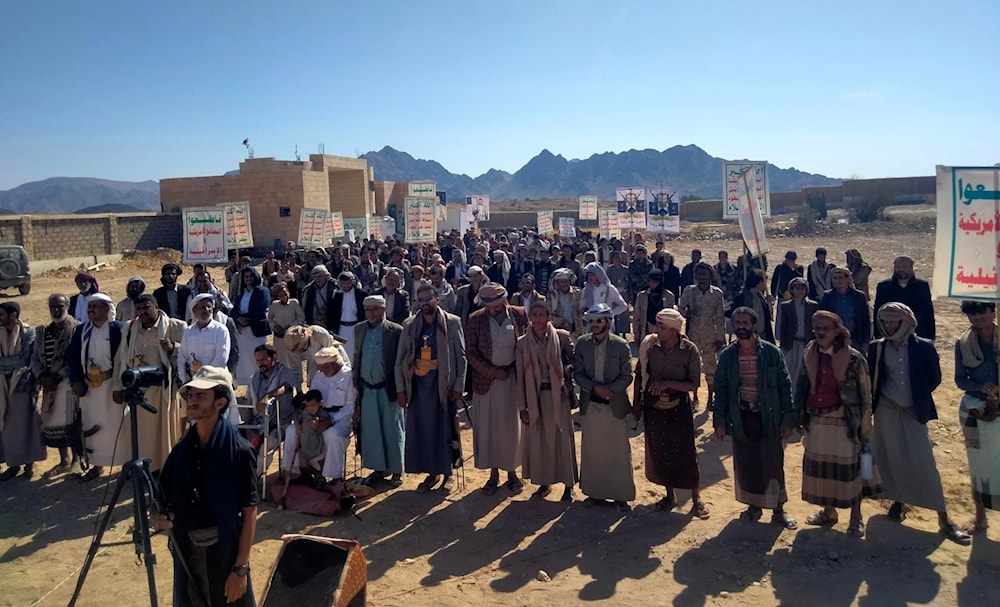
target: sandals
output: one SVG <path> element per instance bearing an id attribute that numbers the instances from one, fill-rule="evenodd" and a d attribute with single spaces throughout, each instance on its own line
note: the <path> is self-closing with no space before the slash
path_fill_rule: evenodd
<path id="1" fill-rule="evenodd" d="M 959 526 L 954 523 L 948 523 L 948 525 L 940 529 L 940 533 L 950 540 L 961 545 L 969 545 L 972 539 L 970 535 L 959 528 Z"/>
<path id="2" fill-rule="evenodd" d="M 903 522 L 906 517 L 905 505 L 899 502 L 895 502 L 890 508 L 887 514 L 888 518 L 896 522 Z"/>
<path id="3" fill-rule="evenodd" d="M 815 526 L 831 526 L 836 524 L 839 520 L 837 515 L 828 515 L 824 509 L 821 510 L 812 515 L 808 516 L 805 520 L 807 524 Z"/>
<path id="4" fill-rule="evenodd" d="M 437 495 L 449 495 L 454 488 L 454 481 L 453 477 L 449 475 L 445 477 L 444 481 L 441 485 L 436 491 Z"/>
<path id="5" fill-rule="evenodd" d="M 961 527 L 962 531 L 970 536 L 982 533 L 985 533 L 989 526 L 987 521 L 980 522 L 973 519 Z"/>
<path id="6" fill-rule="evenodd" d="M 710 515 L 709 511 L 704 502 L 700 500 L 694 501 L 688 515 L 701 520 L 705 520 L 709 519 Z"/>
<path id="7" fill-rule="evenodd" d="M 429 474 L 416 488 L 417 493 L 425 493 L 431 489 L 437 482 L 437 476 Z"/>
<path id="8" fill-rule="evenodd" d="M 794 530 L 798 528 L 797 520 L 788 516 L 783 510 L 774 510 L 772 515 L 771 522 L 773 524 L 777 524 L 788 530 Z"/>
<path id="9" fill-rule="evenodd" d="M 509 479 L 505 484 L 508 490 L 514 495 L 520 494 L 523 490 L 524 486 L 523 482 L 519 479 Z"/>
<path id="10" fill-rule="evenodd" d="M 20 466 L 13 467 L 9 466 L 3 473 L 0 473 L 0 481 L 4 481 L 13 479 L 19 474 L 20 470 Z"/>
<path id="11" fill-rule="evenodd" d="M 744 522 L 755 522 L 759 521 L 762 515 L 762 509 L 758 507 L 754 506 L 750 506 L 739 515 L 739 519 Z"/>
<path id="12" fill-rule="evenodd" d="M 481 490 L 484 495 L 490 496 L 494 495 L 498 489 L 499 483 L 498 479 L 490 478 L 482 488 Z"/>
<path id="13" fill-rule="evenodd" d="M 575 496 L 574 491 L 572 487 L 565 487 L 564 491 L 560 500 L 564 502 L 572 502 Z"/>
<path id="14" fill-rule="evenodd" d="M 849 525 L 847 529 L 847 534 L 854 537 L 863 537 L 865 533 L 865 526 L 863 522 L 860 518 L 853 518 L 853 516 L 850 520 Z"/>
<path id="15" fill-rule="evenodd" d="M 92 467 L 80 476 L 79 481 L 83 483 L 89 482 L 99 477 L 101 473 L 96 467 Z"/>
<path id="16" fill-rule="evenodd" d="M 668 512 L 673 510 L 677 505 L 676 498 L 672 497 L 665 497 L 660 500 L 653 505 L 654 509 L 661 511 Z"/>
<path id="17" fill-rule="evenodd" d="M 402 477 L 399 475 L 393 475 L 393 477 L 388 481 L 390 486 L 395 488 L 401 486 L 403 483 Z"/>
<path id="18" fill-rule="evenodd" d="M 532 499 L 543 499 L 551 493 L 551 487 L 547 485 L 541 485 L 531 496 Z"/>
<path id="19" fill-rule="evenodd" d="M 603 500 L 591 497 L 587 497 L 583 502 L 585 506 L 589 507 L 598 506 L 602 506 L 607 503 Z"/>
<path id="20" fill-rule="evenodd" d="M 615 501 L 614 504 L 615 509 L 619 512 L 631 512 L 631 507 L 627 502 L 621 501 Z"/>

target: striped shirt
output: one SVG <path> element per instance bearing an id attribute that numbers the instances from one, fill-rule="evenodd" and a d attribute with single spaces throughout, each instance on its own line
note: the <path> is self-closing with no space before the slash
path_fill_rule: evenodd
<path id="1" fill-rule="evenodd" d="M 738 395 L 740 399 L 748 402 L 755 403 L 759 402 L 758 385 L 758 352 L 756 346 L 753 351 L 748 354 L 738 351 Z"/>

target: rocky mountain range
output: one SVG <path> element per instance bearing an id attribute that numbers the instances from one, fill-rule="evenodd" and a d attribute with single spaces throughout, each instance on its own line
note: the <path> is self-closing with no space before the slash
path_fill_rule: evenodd
<path id="1" fill-rule="evenodd" d="M 467 195 L 486 194 L 496 201 L 549 198 L 570 199 L 590 193 L 606 200 L 614 200 L 616 188 L 632 186 L 663 187 L 676 188 L 681 195 L 692 195 L 704 198 L 722 198 L 722 169 L 725 159 L 713 157 L 696 145 L 673 146 L 663 151 L 650 149 L 595 154 L 584 160 L 568 160 L 547 150 L 542 151 L 514 173 L 493 169 L 474 178 L 464 174 L 453 174 L 436 161 L 419 159 L 388 146 L 362 155 L 374 169 L 375 179 L 389 181 L 434 180 L 438 189 L 447 191 L 449 200 L 457 200 Z M 797 191 L 807 186 L 836 185 L 840 180 L 791 168 L 783 169 L 771 165 L 769 169 L 770 187 L 773 192 Z"/>
<path id="2" fill-rule="evenodd" d="M 0 214 L 20 214 L 128 212 L 141 211 L 160 211 L 159 183 L 155 181 L 131 182 L 91 178 L 56 177 L 39 181 L 26 183 L 6 191 L 0 191 Z"/>

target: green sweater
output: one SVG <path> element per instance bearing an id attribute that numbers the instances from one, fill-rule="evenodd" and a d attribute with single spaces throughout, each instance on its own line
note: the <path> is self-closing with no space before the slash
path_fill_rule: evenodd
<path id="1" fill-rule="evenodd" d="M 796 422 L 789 376 L 782 353 L 775 345 L 763 340 L 758 340 L 758 386 L 760 413 L 763 427 L 763 441 L 780 440 L 782 428 L 794 428 Z M 715 397 L 713 407 L 713 428 L 724 428 L 727 434 L 735 440 L 746 442 L 747 437 L 743 427 L 739 406 L 738 385 L 739 370 L 738 353 L 739 341 L 735 341 L 721 351 L 714 379 Z"/>

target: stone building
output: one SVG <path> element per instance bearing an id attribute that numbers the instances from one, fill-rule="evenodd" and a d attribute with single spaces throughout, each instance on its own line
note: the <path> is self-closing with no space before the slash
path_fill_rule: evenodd
<path id="1" fill-rule="evenodd" d="M 318 154 L 311 154 L 308 161 L 289 161 L 272 158 L 251 158 L 241 162 L 238 174 L 216 176 L 164 179 L 160 181 L 161 206 L 164 212 L 175 213 L 186 207 L 212 206 L 226 202 L 249 201 L 255 246 L 271 246 L 276 241 L 297 240 L 302 209 L 318 209 L 342 212 L 345 219 L 376 214 L 374 173 L 365 159 Z"/>

